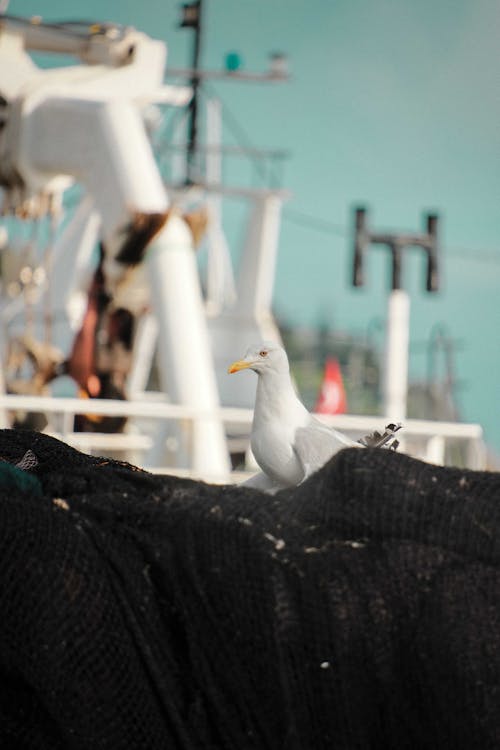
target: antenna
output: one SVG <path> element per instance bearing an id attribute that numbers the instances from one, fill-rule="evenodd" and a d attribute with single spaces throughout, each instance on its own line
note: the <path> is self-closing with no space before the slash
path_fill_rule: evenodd
<path id="1" fill-rule="evenodd" d="M 435 292 L 439 289 L 438 255 L 437 233 L 438 225 L 438 215 L 428 213 L 425 217 L 425 231 L 420 233 L 381 233 L 373 232 L 368 229 L 367 213 L 366 208 L 360 207 L 355 209 L 355 236 L 353 266 L 353 286 L 358 287 L 364 285 L 364 262 L 365 254 L 370 244 L 386 245 L 391 252 L 392 262 L 392 290 L 402 289 L 402 251 L 410 247 L 420 247 L 427 256 L 426 288 L 428 292 Z"/>
<path id="2" fill-rule="evenodd" d="M 192 63 L 192 74 L 190 80 L 190 85 L 192 89 L 192 96 L 188 108 L 188 137 L 186 157 L 186 183 L 191 184 L 195 183 L 196 169 L 197 132 L 198 97 L 201 80 L 198 74 L 200 61 L 201 45 L 202 0 L 195 0 L 194 2 L 183 4 L 182 9 L 182 19 L 180 25 L 181 28 L 190 28 L 194 30 L 194 37 Z"/>
<path id="3" fill-rule="evenodd" d="M 281 52 L 273 52 L 270 56 L 268 68 L 265 72 L 256 73 L 240 70 L 241 59 L 237 51 L 227 53 L 225 70 L 204 70 L 200 68 L 202 23 L 204 16 L 202 9 L 202 0 L 182 4 L 182 17 L 179 27 L 194 29 L 194 38 L 192 64 L 190 68 L 184 69 L 168 68 L 166 72 L 168 76 L 188 78 L 192 91 L 192 97 L 188 106 L 188 134 L 186 148 L 186 184 L 190 185 L 200 182 L 200 176 L 197 171 L 197 157 L 200 151 L 198 143 L 198 113 L 199 93 L 204 82 L 208 80 L 223 81 L 232 81 L 262 83 L 272 83 L 288 81 L 289 77 L 287 56 Z M 259 157 L 267 155 L 262 150 Z M 240 149 L 241 153 L 250 150 Z"/>
<path id="4" fill-rule="evenodd" d="M 386 417 L 396 422 L 405 419 L 407 408 L 410 308 L 409 294 L 402 288 L 402 265 L 403 251 L 410 247 L 420 247 L 426 255 L 426 290 L 430 293 L 438 291 L 439 285 L 438 258 L 438 215 L 428 213 L 425 217 L 425 230 L 420 233 L 404 233 L 374 232 L 369 229 L 366 209 L 358 206 L 355 210 L 353 269 L 352 284 L 356 287 L 364 286 L 364 260 L 370 245 L 384 245 L 389 249 L 392 267 L 392 280 L 388 303 L 384 385 L 384 412 Z"/>

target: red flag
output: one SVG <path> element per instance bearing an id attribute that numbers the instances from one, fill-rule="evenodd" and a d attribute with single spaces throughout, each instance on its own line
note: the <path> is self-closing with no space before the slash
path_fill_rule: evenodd
<path id="1" fill-rule="evenodd" d="M 325 370 L 321 387 L 315 407 L 316 413 L 329 414 L 338 414 L 347 412 L 347 404 L 345 391 L 341 372 L 338 360 L 332 357 L 328 357 L 325 364 Z"/>

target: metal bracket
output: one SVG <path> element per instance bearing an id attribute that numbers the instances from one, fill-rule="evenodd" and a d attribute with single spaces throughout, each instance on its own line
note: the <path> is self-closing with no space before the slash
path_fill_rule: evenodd
<path id="1" fill-rule="evenodd" d="M 439 287 L 438 252 L 438 216 L 434 214 L 426 214 L 425 219 L 426 232 L 418 233 L 378 233 L 368 230 L 367 213 L 366 208 L 360 207 L 355 210 L 355 233 L 353 267 L 353 286 L 358 287 L 364 285 L 364 255 L 370 244 L 381 244 L 389 248 L 392 261 L 392 290 L 402 289 L 402 251 L 410 247 L 418 247 L 422 249 L 427 257 L 426 288 L 428 292 L 437 292 Z"/>

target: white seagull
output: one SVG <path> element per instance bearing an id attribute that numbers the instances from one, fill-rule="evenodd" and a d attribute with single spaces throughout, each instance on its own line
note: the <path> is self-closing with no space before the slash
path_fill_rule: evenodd
<path id="1" fill-rule="evenodd" d="M 243 359 L 233 362 L 228 369 L 229 374 L 248 368 L 257 373 L 258 380 L 251 436 L 251 449 L 262 471 L 243 484 L 270 492 L 299 484 L 325 464 L 336 452 L 345 447 L 362 447 L 387 445 L 392 448 L 398 447 L 392 436 L 401 425 L 389 425 L 383 435 L 376 433 L 356 442 L 345 435 L 321 423 L 309 413 L 297 396 L 291 381 L 288 358 L 285 350 L 275 343 L 265 342 L 248 349 Z"/>

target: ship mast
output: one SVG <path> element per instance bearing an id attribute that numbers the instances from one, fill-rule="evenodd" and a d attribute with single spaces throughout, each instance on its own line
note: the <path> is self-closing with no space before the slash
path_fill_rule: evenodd
<path id="1" fill-rule="evenodd" d="M 180 28 L 191 28 L 194 32 L 192 63 L 192 75 L 190 79 L 190 84 L 192 91 L 192 96 L 188 108 L 188 134 L 186 156 L 186 184 L 192 184 L 197 182 L 197 169 L 196 159 L 197 155 L 198 117 L 198 99 L 201 80 L 199 74 L 201 44 L 202 0 L 195 0 L 195 2 L 182 5 L 183 16 L 180 24 Z"/>

